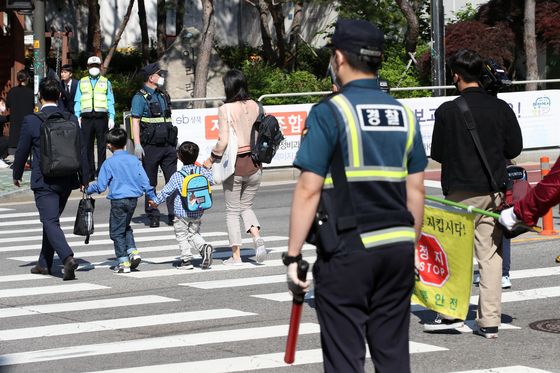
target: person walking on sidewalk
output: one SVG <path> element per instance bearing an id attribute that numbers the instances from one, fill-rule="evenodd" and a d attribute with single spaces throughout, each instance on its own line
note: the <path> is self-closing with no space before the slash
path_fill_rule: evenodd
<path id="1" fill-rule="evenodd" d="M 108 187 L 110 191 L 107 197 L 111 203 L 109 222 L 110 237 L 114 243 L 115 252 L 118 263 L 113 270 L 117 273 L 128 273 L 133 269 L 137 268 L 141 261 L 141 257 L 135 243 L 132 229 L 130 223 L 136 207 L 138 198 L 146 193 L 146 198 L 154 199 L 155 195 L 144 170 L 139 160 L 125 150 L 127 139 L 127 134 L 125 130 L 120 128 L 115 128 L 107 133 L 107 148 L 114 154 L 101 165 L 98 182 L 89 184 L 86 194 L 103 193 Z"/>
<path id="2" fill-rule="evenodd" d="M 240 219 L 244 220 L 244 233 L 249 233 L 253 239 L 255 250 L 255 258 L 258 263 L 262 263 L 266 258 L 267 253 L 264 241 L 260 235 L 260 224 L 253 210 L 252 206 L 262 178 L 262 165 L 255 162 L 251 156 L 251 130 L 259 114 L 259 105 L 249 97 L 248 86 L 245 77 L 241 71 L 233 69 L 224 74 L 223 80 L 226 97 L 225 103 L 218 110 L 219 132 L 218 141 L 211 151 L 211 155 L 204 163 L 205 168 L 211 168 L 214 162 L 221 158 L 228 144 L 229 136 L 229 126 L 232 126 L 237 137 L 238 147 L 234 174 L 223 181 L 223 185 L 226 208 L 226 219 L 230 244 L 232 248 L 232 256 L 223 262 L 224 265 L 242 265 L 241 251 L 242 241 L 242 234 Z"/>
<path id="3" fill-rule="evenodd" d="M 74 99 L 74 113 L 79 118 L 87 146 L 87 153 L 91 172 L 90 175 L 90 181 L 94 180 L 106 158 L 106 135 L 108 131 L 114 127 L 115 111 L 115 101 L 111 84 L 109 80 L 105 77 L 100 75 L 101 59 L 96 56 L 92 56 L 87 60 L 88 75 L 80 79 Z M 94 142 L 97 142 L 97 168 L 95 167 L 94 150 Z"/>
<path id="4" fill-rule="evenodd" d="M 75 278 L 75 272 L 78 264 L 61 228 L 60 223 L 60 217 L 66 205 L 68 199 L 73 189 L 83 188 L 88 184 L 89 171 L 85 147 L 81 146 L 81 172 L 67 176 L 55 177 L 49 177 L 43 176 L 40 166 L 41 154 L 41 142 L 40 129 L 42 122 L 38 115 L 30 114 L 23 119 L 21 132 L 13 165 L 13 182 L 16 187 L 20 187 L 26 161 L 31 151 L 33 156 L 33 161 L 31 171 L 31 188 L 34 193 L 35 201 L 43 228 L 43 236 L 41 250 L 37 265 L 30 269 L 32 274 L 51 274 L 55 251 L 64 265 L 63 280 L 71 280 Z M 56 79 L 42 79 L 39 85 L 39 97 L 42 105 L 41 112 L 47 115 L 60 111 L 57 105 L 60 94 L 60 84 Z M 78 121 L 75 116 L 71 116 L 71 120 L 78 126 Z M 81 143 L 83 145 L 83 139 L 79 130 Z"/>
<path id="5" fill-rule="evenodd" d="M 28 86 L 29 80 L 29 73 L 25 70 L 20 70 L 17 74 L 18 85 L 10 89 L 6 98 L 6 106 L 9 111 L 10 117 L 9 142 L 9 146 L 8 150 L 10 161 L 13 161 L 13 157 L 16 151 L 21 131 L 23 119 L 26 116 L 33 113 L 34 109 L 34 96 L 33 89 Z"/>
<path id="6" fill-rule="evenodd" d="M 193 269 L 192 260 L 192 253 L 199 253 L 202 258 L 201 269 L 207 269 L 211 266 L 213 250 L 212 246 L 206 242 L 200 233 L 201 219 L 205 210 L 190 211 L 186 211 L 180 194 L 183 186 L 183 181 L 186 176 L 195 173 L 203 175 L 207 178 L 211 185 L 213 185 L 213 176 L 211 171 L 195 163 L 199 153 L 199 146 L 193 142 L 185 141 L 179 147 L 177 152 L 179 160 L 183 163 L 183 167 L 177 172 L 172 175 L 169 181 L 158 194 L 154 200 L 149 202 L 154 209 L 173 195 L 175 216 L 173 224 L 176 236 L 181 251 L 180 258 L 181 260 L 176 269 Z"/>

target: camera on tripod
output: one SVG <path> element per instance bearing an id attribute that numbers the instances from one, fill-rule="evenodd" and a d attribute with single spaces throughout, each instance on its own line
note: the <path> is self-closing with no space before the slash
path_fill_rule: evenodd
<path id="1" fill-rule="evenodd" d="M 488 92 L 493 95 L 496 96 L 498 92 L 500 92 L 509 88 L 512 86 L 512 82 L 509 78 L 505 70 L 499 64 L 492 60 L 488 60 L 483 63 L 483 69 L 480 82 L 482 87 Z"/>

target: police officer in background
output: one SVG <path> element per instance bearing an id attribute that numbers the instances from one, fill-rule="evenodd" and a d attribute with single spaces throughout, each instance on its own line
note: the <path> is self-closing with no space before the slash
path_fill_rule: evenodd
<path id="1" fill-rule="evenodd" d="M 145 81 L 143 88 L 138 91 L 133 98 L 131 107 L 132 125 L 132 131 L 135 155 L 142 160 L 144 168 L 154 189 L 157 185 L 158 166 L 162 169 L 166 184 L 177 169 L 177 156 L 176 152 L 177 138 L 177 128 L 172 125 L 170 96 L 159 88 L 163 86 L 166 71 L 161 69 L 158 63 L 150 63 L 142 69 Z M 145 211 L 149 218 L 151 227 L 160 227 L 160 213 L 158 209 L 150 207 L 146 199 L 145 204 Z M 174 217 L 173 202 L 174 198 L 167 198 L 168 225 L 172 225 Z"/>
<path id="2" fill-rule="evenodd" d="M 101 59 L 95 55 L 87 59 L 88 75 L 80 79 L 74 99 L 74 113 L 79 119 L 84 136 L 84 140 L 87 145 L 87 152 L 90 169 L 90 179 L 94 180 L 106 158 L 107 145 L 106 138 L 108 131 L 114 127 L 115 111 L 115 101 L 110 81 L 105 77 L 100 75 L 101 71 Z M 94 154 L 94 140 L 97 144 L 97 168 L 95 167 Z"/>
<path id="3" fill-rule="evenodd" d="M 364 335 L 369 346 L 376 372 L 410 372 L 409 344 L 410 299 L 414 283 L 415 244 L 422 224 L 424 204 L 424 171 L 427 161 L 418 125 L 413 113 L 379 88 L 377 72 L 381 64 L 384 41 L 384 34 L 370 22 L 359 20 L 338 20 L 332 40 L 331 66 L 342 89 L 314 106 L 309 114 L 294 165 L 302 171 L 293 194 L 288 250 L 282 259 L 287 267 L 287 282 L 291 293 L 300 294 L 308 289 L 310 281 L 301 281 L 297 275 L 298 264 L 301 260 L 301 249 L 306 237 L 317 246 L 317 259 L 313 267 L 315 303 L 320 327 L 325 372 L 363 372 L 365 353 Z M 308 236 L 310 229 L 315 238 L 313 242 Z"/>

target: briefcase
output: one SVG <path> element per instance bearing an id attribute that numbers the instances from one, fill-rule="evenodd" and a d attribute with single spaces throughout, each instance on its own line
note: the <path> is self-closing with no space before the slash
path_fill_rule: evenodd
<path id="1" fill-rule="evenodd" d="M 84 193 L 79 203 L 75 221 L 73 233 L 80 236 L 85 236 L 85 244 L 89 244 L 90 235 L 94 233 L 94 223 L 93 216 L 95 205 L 95 200 L 89 196 Z"/>

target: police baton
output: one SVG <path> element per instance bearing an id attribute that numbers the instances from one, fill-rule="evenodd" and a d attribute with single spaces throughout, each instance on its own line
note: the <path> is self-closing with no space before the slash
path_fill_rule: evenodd
<path id="1" fill-rule="evenodd" d="M 289 328 L 284 359 L 285 363 L 290 364 L 294 363 L 295 357 L 296 347 L 299 330 L 302 308 L 304 301 L 305 294 L 293 294 L 293 300 Z M 309 263 L 303 259 L 298 262 L 297 275 L 299 280 L 305 282 L 306 280 L 307 274 L 309 267 Z"/>

